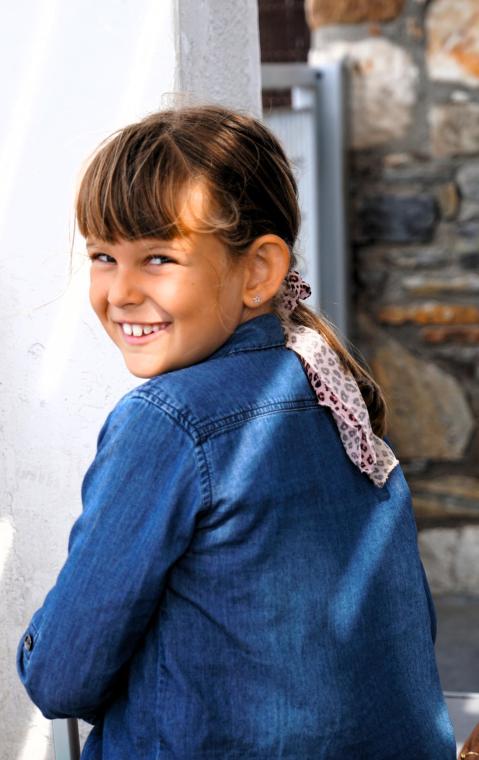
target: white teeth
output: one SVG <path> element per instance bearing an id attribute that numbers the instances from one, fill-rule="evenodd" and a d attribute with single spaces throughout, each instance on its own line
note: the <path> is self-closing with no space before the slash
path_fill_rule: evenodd
<path id="1" fill-rule="evenodd" d="M 149 335 L 149 334 L 158 332 L 161 328 L 161 324 L 149 325 L 143 325 L 127 323 L 122 323 L 122 329 L 125 335 L 129 336 L 140 337 L 144 335 Z"/>

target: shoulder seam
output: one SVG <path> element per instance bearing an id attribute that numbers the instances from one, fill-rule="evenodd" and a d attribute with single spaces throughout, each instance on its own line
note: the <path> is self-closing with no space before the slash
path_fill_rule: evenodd
<path id="1" fill-rule="evenodd" d="M 200 480 L 200 488 L 202 496 L 203 508 L 210 508 L 212 504 L 212 494 L 211 479 L 205 454 L 203 449 L 201 437 L 191 421 L 164 397 L 159 398 L 151 397 L 137 388 L 128 395 L 128 398 L 137 398 L 142 401 L 153 406 L 157 409 L 162 411 L 179 427 L 185 432 L 192 441 L 194 448 Z"/>
<path id="2" fill-rule="evenodd" d="M 281 402 L 271 402 L 248 409 L 243 409 L 239 412 L 236 412 L 214 420 L 214 421 L 205 425 L 201 432 L 201 440 L 206 440 L 236 427 L 250 420 L 266 416 L 280 412 L 296 412 L 302 410 L 321 408 L 316 399 L 308 398 L 301 399 L 285 400 Z"/>
<path id="3" fill-rule="evenodd" d="M 138 398 L 150 404 L 163 411 L 187 433 L 196 444 L 200 437 L 196 428 L 192 420 L 162 394 L 160 395 L 147 393 L 138 388 L 129 393 L 127 398 Z"/>
<path id="4" fill-rule="evenodd" d="M 259 351 L 272 349 L 279 348 L 287 348 L 284 342 L 275 342 L 275 343 L 263 345 L 246 347 L 244 346 L 239 346 L 217 356 L 212 356 L 210 360 L 222 359 L 242 353 L 254 352 Z"/>

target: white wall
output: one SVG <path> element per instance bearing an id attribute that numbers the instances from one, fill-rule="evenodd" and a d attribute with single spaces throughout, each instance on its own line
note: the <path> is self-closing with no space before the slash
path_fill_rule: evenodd
<path id="1" fill-rule="evenodd" d="M 0 633 L 0 760 L 42 760 L 53 758 L 49 724 L 29 700 L 15 673 L 15 653 L 18 639 L 53 582 L 66 556 L 68 532 L 81 509 L 79 491 L 82 476 L 94 452 L 96 435 L 105 416 L 119 397 L 137 382 L 125 371 L 121 357 L 102 334 L 87 306 L 88 268 L 81 252 L 74 257 L 74 276 L 69 279 L 69 253 L 72 241 L 72 209 L 75 183 L 81 163 L 103 137 L 122 125 L 173 101 L 171 93 L 181 87 L 200 99 L 212 99 L 260 113 L 259 58 L 256 0 L 89 0 L 22 0 L 2 6 L 0 57 L 2 92 L 0 127 L 0 272 L 2 286 L 0 304 L 0 582 L 2 591 Z M 82 240 L 76 237 L 75 250 L 82 252 Z"/>
<path id="2" fill-rule="evenodd" d="M 260 60 L 257 0 L 181 0 L 178 4 L 178 59 L 180 63 L 178 74 L 178 83 L 182 91 L 191 92 L 200 98 L 214 100 L 261 115 Z"/>

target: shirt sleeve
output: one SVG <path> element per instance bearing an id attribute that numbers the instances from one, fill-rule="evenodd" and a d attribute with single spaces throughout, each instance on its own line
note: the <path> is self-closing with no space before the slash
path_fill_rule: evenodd
<path id="1" fill-rule="evenodd" d="M 17 647 L 17 671 L 30 697 L 46 718 L 78 717 L 93 723 L 115 691 L 115 684 L 143 637 L 162 595 L 168 571 L 187 548 L 193 536 L 196 519 L 203 505 L 197 457 L 198 451 L 192 436 L 163 409 L 144 397 L 130 395 L 120 402 L 108 419 L 100 435 L 96 457 L 85 477 L 82 488 L 83 510 L 72 527 L 68 543 L 68 555 L 54 586 L 48 593 L 41 608 L 36 611 Z"/>

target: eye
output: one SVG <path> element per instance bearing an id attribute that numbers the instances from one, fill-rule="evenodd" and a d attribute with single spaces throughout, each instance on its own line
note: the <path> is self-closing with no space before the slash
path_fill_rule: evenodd
<path id="1" fill-rule="evenodd" d="M 110 263 L 115 263 L 115 259 L 111 256 L 105 253 L 92 253 L 88 255 L 92 263 L 93 262 L 97 262 L 109 264 Z"/>
<path id="2" fill-rule="evenodd" d="M 146 263 L 149 264 L 153 264 L 154 266 L 158 266 L 159 264 L 166 263 L 174 263 L 174 262 L 170 257 L 163 255 L 152 255 L 150 256 L 149 256 Z"/>

